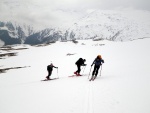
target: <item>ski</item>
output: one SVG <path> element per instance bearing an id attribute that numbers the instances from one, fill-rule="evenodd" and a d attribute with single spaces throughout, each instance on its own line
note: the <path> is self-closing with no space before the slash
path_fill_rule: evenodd
<path id="1" fill-rule="evenodd" d="M 88 81 L 94 81 L 96 79 L 91 79 Z"/>
<path id="2" fill-rule="evenodd" d="M 94 81 L 96 77 L 94 76 L 92 77 L 90 77 L 92 78 L 88 80 L 90 81 Z"/>
<path id="3" fill-rule="evenodd" d="M 70 77 L 78 77 L 83 75 L 70 75 L 72 76 L 67 76 Z"/>
<path id="4" fill-rule="evenodd" d="M 47 81 L 59 79 L 60 78 L 53 78 L 51 79 L 45 79 L 40 81 Z"/>
<path id="5" fill-rule="evenodd" d="M 73 77 L 77 75 L 70 75 L 72 76 L 67 76 L 69 77 Z"/>
<path id="6" fill-rule="evenodd" d="M 88 80 L 90 81 L 94 80 L 92 79 L 92 78 Z"/>

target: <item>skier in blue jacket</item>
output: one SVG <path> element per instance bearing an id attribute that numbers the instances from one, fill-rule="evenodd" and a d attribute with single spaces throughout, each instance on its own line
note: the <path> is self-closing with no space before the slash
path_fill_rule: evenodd
<path id="1" fill-rule="evenodd" d="M 98 55 L 93 62 L 91 66 L 92 67 L 94 63 L 94 69 L 92 73 L 92 77 L 91 80 L 94 80 L 97 76 L 99 69 L 102 64 L 103 62 L 104 64 L 104 61 L 101 56 L 102 55 Z M 94 77 L 94 75 L 95 75 L 95 76 Z"/>

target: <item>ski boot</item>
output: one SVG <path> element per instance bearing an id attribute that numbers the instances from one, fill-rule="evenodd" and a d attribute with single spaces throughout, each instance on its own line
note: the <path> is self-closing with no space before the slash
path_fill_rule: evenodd
<path id="1" fill-rule="evenodd" d="M 81 76 L 78 72 L 77 76 Z"/>
<path id="2" fill-rule="evenodd" d="M 77 72 L 74 72 L 75 75 L 77 75 Z"/>
<path id="3" fill-rule="evenodd" d="M 51 79 L 49 77 L 49 76 L 46 76 L 47 80 Z"/>

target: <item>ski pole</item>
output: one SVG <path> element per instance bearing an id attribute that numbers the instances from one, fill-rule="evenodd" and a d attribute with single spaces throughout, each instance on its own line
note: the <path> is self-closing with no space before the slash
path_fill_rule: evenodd
<path id="1" fill-rule="evenodd" d="M 88 78 L 89 79 L 90 74 L 92 67 L 93 66 L 91 66 Z"/>
<path id="2" fill-rule="evenodd" d="M 59 79 L 58 72 L 58 67 L 57 70 L 57 76 Z"/>
<path id="3" fill-rule="evenodd" d="M 83 68 L 82 76 L 86 67 L 85 65 Z"/>
<path id="4" fill-rule="evenodd" d="M 101 76 L 102 66 L 101 64 L 100 76 Z"/>
<path id="5" fill-rule="evenodd" d="M 83 66 L 81 71 L 82 71 L 82 75 L 84 71 L 84 67 Z M 83 70 L 83 71 L 82 70 Z"/>

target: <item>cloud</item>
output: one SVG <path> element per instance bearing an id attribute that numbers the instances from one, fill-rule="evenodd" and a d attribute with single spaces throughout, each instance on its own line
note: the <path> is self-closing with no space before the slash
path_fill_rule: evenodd
<path id="1" fill-rule="evenodd" d="M 39 27 L 47 27 L 50 25 L 61 25 L 62 23 L 71 22 L 77 18 L 78 16 L 78 19 L 81 15 L 83 16 L 86 12 L 90 12 L 94 9 L 105 9 L 105 10 L 109 9 L 125 8 L 129 8 L 127 7 L 138 9 L 149 10 L 150 12 L 150 0 L 1 0 L 0 3 L 0 10 L 1 14 L 0 19 L 1 21 L 6 20 L 15 20 L 22 23 L 27 22 L 30 24 L 33 24 L 38 26 Z M 77 11 L 78 13 L 78 15 L 74 12 Z"/>

